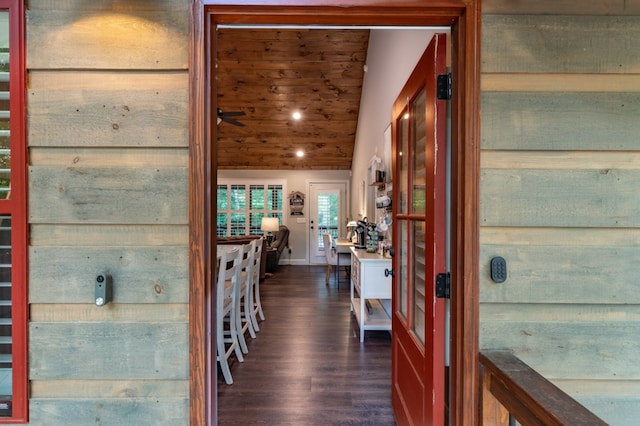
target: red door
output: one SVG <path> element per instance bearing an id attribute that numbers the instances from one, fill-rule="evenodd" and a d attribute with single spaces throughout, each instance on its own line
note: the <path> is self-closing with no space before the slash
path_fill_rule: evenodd
<path id="1" fill-rule="evenodd" d="M 444 300 L 435 297 L 435 285 L 436 275 L 445 271 L 446 216 L 446 100 L 436 100 L 437 76 L 446 73 L 446 35 L 437 33 L 433 38 L 394 104 L 393 111 L 393 140 L 394 200 L 394 215 L 393 244 L 395 248 L 393 288 L 392 347 L 392 401 L 397 423 L 401 425 L 444 425 L 445 393 L 444 341 L 445 309 Z"/>

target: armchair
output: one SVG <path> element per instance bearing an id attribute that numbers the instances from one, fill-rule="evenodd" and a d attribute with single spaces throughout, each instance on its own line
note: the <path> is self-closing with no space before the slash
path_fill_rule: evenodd
<path id="1" fill-rule="evenodd" d="M 282 253 L 288 246 L 289 230 L 287 226 L 281 225 L 275 236 L 275 238 L 267 250 L 267 259 L 266 272 L 274 272 L 277 268 Z"/>

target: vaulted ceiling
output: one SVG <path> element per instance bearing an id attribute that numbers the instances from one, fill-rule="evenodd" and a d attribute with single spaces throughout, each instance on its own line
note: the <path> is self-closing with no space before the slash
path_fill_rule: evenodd
<path id="1" fill-rule="evenodd" d="M 230 28 L 218 28 L 217 63 L 217 105 L 224 113 L 242 111 L 247 115 L 234 118 L 246 126 L 240 127 L 223 121 L 217 126 L 218 169 L 347 170 L 351 168 L 369 35 L 368 29 L 338 29 Z M 301 112 L 301 120 L 295 120 L 292 116 L 295 111 Z M 296 151 L 304 151 L 304 157 L 296 157 Z"/>

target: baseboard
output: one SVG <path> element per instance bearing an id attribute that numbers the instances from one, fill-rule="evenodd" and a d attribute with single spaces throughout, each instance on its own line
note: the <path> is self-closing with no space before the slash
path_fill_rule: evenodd
<path id="1" fill-rule="evenodd" d="M 308 266 L 308 260 L 304 259 L 282 259 L 281 257 L 279 264 L 282 265 L 304 266 Z"/>

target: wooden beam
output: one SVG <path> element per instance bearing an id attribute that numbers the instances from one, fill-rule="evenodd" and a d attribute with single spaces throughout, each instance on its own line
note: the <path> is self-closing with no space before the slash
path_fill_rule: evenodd
<path id="1" fill-rule="evenodd" d="M 451 239 L 451 276 L 452 280 L 451 299 L 451 360 L 450 424 L 459 426 L 479 424 L 478 412 L 479 400 L 479 275 L 479 225 L 480 125 L 479 109 L 480 89 L 480 33 L 481 23 L 480 2 L 470 2 L 457 23 L 453 28 L 453 43 L 457 48 L 452 58 L 453 74 L 452 123 L 452 140 Z"/>
<path id="2" fill-rule="evenodd" d="M 190 22 L 191 34 L 189 49 L 189 90 L 190 94 L 189 111 L 189 222 L 190 226 L 189 241 L 189 390 L 189 425 L 214 425 L 217 410 L 216 373 L 211 369 L 215 364 L 215 348 L 212 354 L 212 342 L 216 341 L 215 328 L 207 320 L 215 301 L 211 299 L 213 265 L 210 261 L 211 252 L 215 246 L 215 232 L 211 228 L 208 221 L 212 219 L 211 203 L 216 201 L 207 190 L 216 186 L 210 181 L 212 164 L 216 160 L 211 158 L 209 129 L 212 121 L 209 108 L 210 94 L 206 92 L 205 83 L 208 73 L 207 66 L 209 41 L 205 42 L 208 26 L 205 22 L 205 12 L 202 0 L 193 0 L 191 6 Z"/>
<path id="3" fill-rule="evenodd" d="M 481 399 L 480 407 L 482 411 L 481 410 L 480 418 L 482 422 L 481 425 L 492 426 L 509 426 L 509 413 L 506 409 L 496 398 L 490 391 L 492 375 L 484 374 L 484 370 L 485 369 L 481 369 L 482 372 L 481 377 L 482 390 L 480 395 Z"/>

